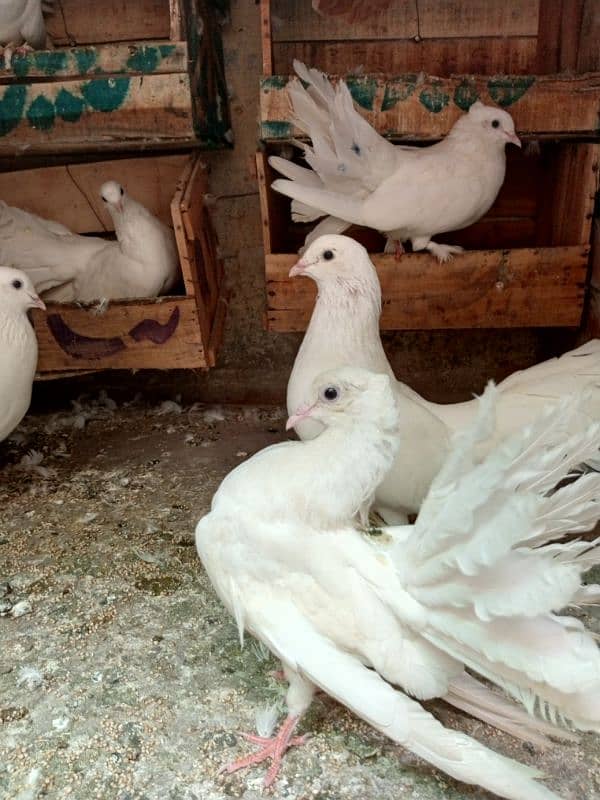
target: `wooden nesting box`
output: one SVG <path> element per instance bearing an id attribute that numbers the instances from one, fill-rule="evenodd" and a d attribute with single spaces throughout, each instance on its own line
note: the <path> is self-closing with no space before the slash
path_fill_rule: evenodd
<path id="1" fill-rule="evenodd" d="M 84 307 L 74 304 L 48 304 L 47 314 L 34 309 L 33 315 L 39 346 L 38 374 L 42 378 L 53 378 L 95 370 L 126 369 L 208 368 L 214 365 L 223 327 L 226 305 L 223 293 L 223 269 L 217 250 L 217 241 L 204 200 L 207 189 L 207 169 L 198 156 L 172 155 L 87 163 L 78 163 L 0 174 L 0 197 L 9 198 L 11 204 L 62 223 L 75 232 L 83 234 L 104 234 L 112 229 L 112 223 L 97 192 L 104 181 L 116 178 L 157 217 L 174 228 L 183 279 L 176 295 L 153 299 L 112 301 L 104 311 L 97 304 Z"/>
<path id="2" fill-rule="evenodd" d="M 220 32 L 215 3 L 206 0 L 60 0 L 53 15 L 47 18 L 47 30 L 55 49 L 13 55 L 12 68 L 0 70 L 0 155 L 151 148 L 218 147 L 232 143 Z"/>
<path id="3" fill-rule="evenodd" d="M 257 156 L 266 261 L 267 300 L 266 325 L 276 331 L 304 330 L 311 315 L 315 291 L 312 282 L 287 278 L 310 226 L 299 226 L 290 221 L 290 201 L 269 188 L 275 176 L 265 160 L 271 153 L 291 153 L 289 141 L 300 134 L 293 127 L 287 92 L 294 57 L 345 79 L 358 109 L 380 133 L 395 141 L 419 144 L 439 140 L 476 99 L 505 108 L 513 116 L 518 133 L 524 141 L 523 152 L 507 147 L 507 179 L 494 205 L 482 220 L 466 229 L 434 237 L 436 241 L 462 244 L 468 251 L 442 266 L 428 253 L 405 254 L 399 263 L 391 256 L 374 255 L 383 290 L 382 329 L 566 326 L 579 326 L 583 312 L 589 268 L 590 237 L 600 158 L 600 71 L 600 5 L 594 0 L 547 2 L 513 0 L 447 3 L 425 0 L 412 4 L 394 0 L 371 9 L 351 0 L 329 4 L 337 13 L 325 19 L 314 11 L 310 0 L 262 0 L 263 68 L 260 95 L 261 150 Z M 376 254 L 383 250 L 383 239 L 373 232 L 353 227 L 349 232 Z"/>

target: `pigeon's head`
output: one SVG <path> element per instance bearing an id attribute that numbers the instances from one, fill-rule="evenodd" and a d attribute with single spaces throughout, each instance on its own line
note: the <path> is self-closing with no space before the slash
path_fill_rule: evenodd
<path id="1" fill-rule="evenodd" d="M 316 282 L 320 290 L 332 287 L 337 291 L 346 288 L 355 293 L 371 289 L 379 296 L 379 285 L 375 269 L 366 250 L 361 244 L 347 236 L 328 234 L 317 238 L 305 251 L 301 258 L 290 270 L 289 277 L 308 276 Z"/>
<path id="2" fill-rule="evenodd" d="M 117 181 L 108 181 L 103 184 L 100 189 L 100 195 L 110 212 L 115 210 L 121 213 L 123 213 L 126 194 L 124 189 Z"/>
<path id="3" fill-rule="evenodd" d="M 31 308 L 38 308 L 45 310 L 45 304 L 39 297 L 29 277 L 19 270 L 7 267 L 0 267 L 0 308 L 3 313 L 12 312 L 25 312 Z"/>
<path id="4" fill-rule="evenodd" d="M 308 418 L 319 421 L 326 427 L 348 427 L 369 422 L 380 425 L 385 429 L 395 428 L 398 422 L 398 413 L 390 379 L 387 375 L 374 373 L 364 369 L 355 367 L 343 367 L 321 373 L 312 384 L 312 402 L 299 407 L 287 421 L 286 430 L 294 427 L 301 421 Z"/>
<path id="5" fill-rule="evenodd" d="M 513 120 L 509 113 L 496 107 L 483 105 L 479 100 L 470 106 L 468 114 L 464 118 L 471 129 L 483 134 L 486 138 L 502 147 L 508 143 L 512 143 L 521 148 L 521 142 L 516 134 Z"/>

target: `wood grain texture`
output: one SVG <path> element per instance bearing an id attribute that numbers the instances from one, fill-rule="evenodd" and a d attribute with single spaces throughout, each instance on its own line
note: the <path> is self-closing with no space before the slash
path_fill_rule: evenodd
<path id="1" fill-rule="evenodd" d="M 172 224 L 171 213 L 171 202 L 184 167 L 190 163 L 190 157 L 185 154 L 111 160 L 0 173 L 0 199 L 48 219 L 58 219 L 72 231 L 78 233 L 102 233 L 113 229 L 112 220 L 99 195 L 100 186 L 107 180 L 117 180 L 152 213 L 166 224 Z"/>
<path id="2" fill-rule="evenodd" d="M 177 297 L 151 301 L 142 300 L 111 303 L 105 313 L 98 315 L 91 309 L 64 304 L 49 304 L 47 314 L 34 312 L 34 321 L 39 347 L 38 372 L 49 372 L 98 369 L 121 369 L 202 368 L 207 366 L 198 323 L 195 298 Z M 177 325 L 171 336 L 164 342 L 158 343 L 150 338 L 133 338 L 130 332 L 146 320 L 164 327 L 169 324 L 177 310 Z M 47 323 L 56 314 L 75 335 L 60 342 Z M 78 337 L 85 337 L 82 343 Z"/>
<path id="3" fill-rule="evenodd" d="M 372 255 L 382 287 L 383 303 L 381 326 L 383 330 L 414 330 L 559 326 L 577 326 L 581 322 L 589 247 L 573 247 L 465 252 L 448 264 L 441 265 L 428 254 L 406 254 L 398 263 L 392 256 Z M 306 328 L 313 308 L 316 291 L 314 283 L 308 279 L 290 279 L 287 274 L 298 256 L 292 254 L 266 256 L 267 296 L 266 325 L 272 331 L 300 331 Z"/>
<path id="4" fill-rule="evenodd" d="M 90 0 L 57 0 L 55 13 L 47 17 L 47 30 L 55 45 L 102 43 L 142 39 L 168 39 L 170 32 L 170 21 L 169 0 Z"/>
<path id="5" fill-rule="evenodd" d="M 597 0 L 585 0 L 583 10 L 581 26 L 581 32 L 577 57 L 577 71 L 581 72 L 596 71 L 600 70 L 600 5 Z"/>
<path id="6" fill-rule="evenodd" d="M 262 68 L 262 72 L 263 76 L 267 76 L 273 74 L 273 57 L 271 11 L 271 4 L 270 0 L 260 0 L 261 32 Z"/>
<path id="7" fill-rule="evenodd" d="M 392 75 L 421 71 L 444 77 L 448 77 L 454 74 L 480 74 L 485 75 L 508 74 L 515 75 L 536 73 L 537 38 L 528 36 L 514 37 L 446 38 L 390 40 L 277 42 L 273 44 L 273 73 L 281 75 L 293 73 L 293 60 L 297 59 L 331 74 L 348 74 L 361 65 L 366 73 L 380 73 Z"/>
<path id="8" fill-rule="evenodd" d="M 486 104 L 501 105 L 512 115 L 518 132 L 525 135 L 553 136 L 572 135 L 597 135 L 600 104 L 600 73 L 579 76 L 503 76 L 495 79 L 478 76 L 455 76 L 450 78 L 410 75 L 388 80 L 378 76 L 367 76 L 348 82 L 358 110 L 379 131 L 397 140 L 432 140 L 444 136 L 470 102 L 477 98 Z M 286 89 L 287 78 L 277 76 L 262 81 L 261 102 L 262 139 L 267 140 L 288 139 L 299 134 L 290 123 L 291 111 Z"/>

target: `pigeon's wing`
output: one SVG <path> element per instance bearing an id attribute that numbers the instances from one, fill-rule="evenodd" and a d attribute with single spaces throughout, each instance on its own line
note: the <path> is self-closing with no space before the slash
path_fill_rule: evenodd
<path id="1" fill-rule="evenodd" d="M 502 797 L 518 800 L 558 800 L 556 795 L 537 782 L 537 771 L 493 752 L 469 736 L 447 729 L 418 703 L 393 687 L 347 652 L 343 652 L 316 631 L 281 591 L 278 596 L 270 595 L 268 606 L 261 601 L 262 589 L 249 598 L 246 608 L 248 627 L 289 667 L 344 705 L 386 736 L 460 781 L 481 785 Z"/>
<path id="2" fill-rule="evenodd" d="M 393 558 L 405 590 L 429 612 L 421 633 L 428 641 L 502 687 L 532 710 L 536 709 L 556 720 L 568 720 L 579 729 L 600 731 L 600 652 L 592 636 L 577 619 L 556 616 L 556 612 L 585 598 L 581 575 L 600 560 L 600 541 L 560 540 L 565 534 L 592 529 L 600 516 L 600 474 L 587 474 L 553 491 L 577 465 L 598 453 L 600 423 L 592 424 L 572 435 L 573 415 L 580 413 L 578 405 L 567 401 L 499 446 L 478 464 L 479 447 L 494 430 L 494 392 L 490 390 L 483 395 L 481 412 L 475 424 L 454 441 L 450 455 L 430 488 L 410 539 L 394 548 Z"/>
<path id="3" fill-rule="evenodd" d="M 25 41 L 32 47 L 36 49 L 40 49 L 44 47 L 46 43 L 46 28 L 42 10 L 42 0 L 28 0 L 21 28 L 21 33 Z"/>

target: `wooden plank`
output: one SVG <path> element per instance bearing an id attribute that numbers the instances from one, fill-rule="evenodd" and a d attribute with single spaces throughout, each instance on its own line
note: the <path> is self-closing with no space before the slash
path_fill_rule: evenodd
<path id="1" fill-rule="evenodd" d="M 457 76 L 442 78 L 412 74 L 390 79 L 371 75 L 347 80 L 358 109 L 378 131 L 398 140 L 432 140 L 444 135 L 474 99 L 501 106 L 511 113 L 520 134 L 541 136 L 584 135 L 597 135 L 600 104 L 600 72 L 587 75 L 551 76 L 504 76 L 488 78 L 480 76 Z M 286 140 L 299 134 L 290 123 L 291 111 L 286 89 L 289 78 L 281 76 L 262 79 L 261 96 L 261 133 L 264 140 Z"/>
<path id="2" fill-rule="evenodd" d="M 356 69 L 356 65 L 361 65 L 366 73 L 382 73 L 392 75 L 424 71 L 444 77 L 462 73 L 487 75 L 506 74 L 518 75 L 534 73 L 536 68 L 537 38 L 519 37 L 446 38 L 413 40 L 396 40 L 279 42 L 273 46 L 273 71 L 277 74 L 287 74 L 293 71 L 293 60 L 298 59 L 331 74 L 347 74 Z"/>
<path id="3" fill-rule="evenodd" d="M 15 155 L 23 152 L 32 153 L 127 148 L 138 145 L 151 146 L 165 145 L 182 146 L 198 144 L 190 116 L 190 83 L 187 75 L 168 74 L 119 77 L 38 84 L 26 83 L 0 87 L 0 155 Z"/>
<path id="4" fill-rule="evenodd" d="M 577 71 L 581 72 L 596 71 L 600 70 L 600 5 L 597 0 L 585 0 L 582 17 L 581 30 L 577 60 Z"/>
<path id="5" fill-rule="evenodd" d="M 49 304 L 47 314 L 35 311 L 34 320 L 39 347 L 38 372 L 71 371 L 98 369 L 153 369 L 198 368 L 207 366 L 201 339 L 195 300 L 187 297 L 170 297 L 155 301 L 136 301 L 112 302 L 104 314 L 96 314 L 93 308 L 82 308 L 68 304 Z"/>
<path id="6" fill-rule="evenodd" d="M 580 35 L 584 11 L 584 0 L 543 0 L 539 8 L 538 43 L 537 73 L 553 73 L 576 69 Z"/>
<path id="7" fill-rule="evenodd" d="M 427 330 L 431 329 L 578 326 L 581 320 L 589 247 L 570 247 L 466 252 L 443 266 L 428 254 L 405 254 L 399 263 L 393 256 L 372 255 L 382 287 L 383 305 L 381 328 L 387 330 Z M 316 291 L 313 281 L 288 278 L 288 271 L 298 258 L 294 253 L 266 256 L 267 286 L 267 326 L 269 330 L 284 332 L 305 330 L 312 312 Z"/>
<path id="8" fill-rule="evenodd" d="M 272 34 L 271 7 L 271 0 L 261 0 L 260 4 L 261 24 L 261 39 L 262 61 L 262 72 L 263 76 L 273 75 L 273 57 Z"/>
<path id="9" fill-rule="evenodd" d="M 554 188 L 550 218 L 551 244 L 560 245 L 589 244 L 595 199 L 599 186 L 600 144 L 571 144 L 560 149 L 554 172 Z"/>
<path id="10" fill-rule="evenodd" d="M 168 0 L 89 0 L 59 0 L 55 13 L 47 17 L 47 30 L 55 46 L 62 45 L 86 44 L 143 39 L 168 39 L 170 30 L 170 17 Z"/>
<path id="11" fill-rule="evenodd" d="M 169 0 L 170 30 L 170 37 L 171 41 L 178 41 L 184 37 L 184 27 L 182 17 L 181 8 L 179 0 Z"/>
<path id="12" fill-rule="evenodd" d="M 490 36 L 537 36 L 538 28 L 539 7 L 545 3 L 538 0 L 508 0 L 504 2 L 497 0 L 469 0 L 469 2 L 440 2 L 440 0 L 418 0 L 419 33 L 422 38 L 435 37 L 460 37 L 467 36 L 475 38 Z"/>
<path id="13" fill-rule="evenodd" d="M 114 229 L 112 221 L 99 195 L 100 186 L 107 180 L 116 179 L 153 214 L 167 224 L 172 224 L 170 205 L 181 172 L 190 159 L 187 155 L 170 155 L 102 161 L 0 173 L 0 198 L 13 205 L 49 219 L 56 219 L 76 233 L 98 233 Z"/>
<path id="14" fill-rule="evenodd" d="M 146 42 L 134 41 L 126 44 L 121 43 L 51 50 L 40 50 L 13 55 L 10 69 L 0 68 L 0 83 L 14 83 L 16 78 L 30 81 L 34 78 L 49 80 L 64 78 L 76 79 L 86 76 L 154 74 L 187 73 L 188 51 L 187 42 L 181 41 L 166 42 L 162 41 Z"/>

